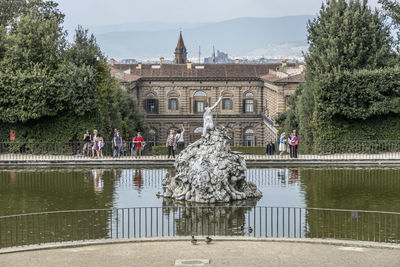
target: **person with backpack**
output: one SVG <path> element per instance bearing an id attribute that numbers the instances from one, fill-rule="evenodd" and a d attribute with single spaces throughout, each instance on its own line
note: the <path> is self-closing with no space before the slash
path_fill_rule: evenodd
<path id="1" fill-rule="evenodd" d="M 114 157 L 118 157 L 118 159 L 121 155 L 122 141 L 122 137 L 120 135 L 119 131 L 117 131 L 113 139 L 114 153 Z"/>
<path id="2" fill-rule="evenodd" d="M 184 148 L 184 134 L 185 130 L 183 124 L 182 126 L 182 130 L 180 129 L 177 130 L 177 133 L 175 137 L 177 142 L 178 153 L 180 153 Z"/>
<path id="3" fill-rule="evenodd" d="M 133 139 L 133 143 L 135 146 L 135 158 L 139 158 L 140 159 L 142 151 L 142 149 L 144 145 L 144 141 L 143 137 L 142 137 L 140 132 L 137 132 L 137 137 L 136 135 Z"/>

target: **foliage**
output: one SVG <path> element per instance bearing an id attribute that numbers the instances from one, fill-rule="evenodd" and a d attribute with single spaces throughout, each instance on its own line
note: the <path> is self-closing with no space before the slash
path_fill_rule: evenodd
<path id="1" fill-rule="evenodd" d="M 337 116 L 342 116 L 348 119 L 366 119 L 375 116 L 379 116 L 391 114 L 400 114 L 400 68 L 387 68 L 389 69 L 369 70 L 363 70 L 351 72 L 346 71 L 339 73 L 329 73 L 320 77 L 318 90 L 315 92 L 317 99 L 319 113 L 323 113 L 324 117 L 331 118 Z"/>
<path id="2" fill-rule="evenodd" d="M 112 79 L 105 58 L 102 54 L 93 35 L 89 35 L 87 30 L 80 27 L 76 30 L 74 43 L 70 44 L 65 41 L 66 33 L 62 27 L 64 16 L 57 8 L 58 4 L 52 1 L 34 0 L 0 0 L 0 122 L 1 130 L 6 132 L 0 132 L 0 140 L 6 141 L 9 129 L 17 129 L 17 138 L 24 140 L 43 140 L 66 141 L 80 139 L 85 129 L 92 129 L 99 126 L 100 133 L 111 133 L 104 136 L 112 138 L 112 127 L 121 128 L 122 132 L 126 137 L 133 136 L 136 130 L 146 131 L 147 126 L 144 120 L 144 114 L 139 111 L 134 97 L 122 90 L 117 82 Z"/>
<path id="3" fill-rule="evenodd" d="M 168 153 L 168 148 L 165 146 L 152 146 L 152 155 L 167 155 Z"/>
<path id="4" fill-rule="evenodd" d="M 389 27 L 385 25 L 384 20 L 378 11 L 372 11 L 368 5 L 366 0 L 353 0 L 349 1 L 343 0 L 332 0 L 322 5 L 319 16 L 308 24 L 308 36 L 309 48 L 308 52 L 305 56 L 305 60 L 307 65 L 307 70 L 311 75 L 310 79 L 317 79 L 320 74 L 344 71 L 344 70 L 373 69 L 386 67 L 394 63 L 391 48 L 393 41 L 390 35 Z"/>
<path id="5" fill-rule="evenodd" d="M 314 148 L 313 152 L 320 153 L 326 153 L 330 151 L 335 151 L 335 153 L 345 152 L 346 153 L 353 152 L 358 148 L 361 143 L 356 141 L 358 140 L 369 143 L 369 148 L 371 153 L 375 151 L 388 151 L 388 149 L 384 149 L 381 144 L 389 144 L 394 143 L 389 140 L 400 140 L 400 114 L 392 114 L 385 116 L 379 116 L 371 117 L 366 120 L 358 119 L 349 120 L 345 118 L 336 117 L 330 120 L 319 120 L 316 127 L 318 130 L 318 136 L 315 140 Z M 340 150 L 339 146 L 343 146 L 342 150 Z M 365 152 L 369 152 L 366 149 Z"/>
<path id="6" fill-rule="evenodd" d="M 372 11 L 368 6 L 366 0 L 331 0 L 322 5 L 319 16 L 308 24 L 308 34 L 309 49 L 305 56 L 306 66 L 305 83 L 298 88 L 291 107 L 291 111 L 286 112 L 284 127 L 298 124 L 299 139 L 305 152 L 310 152 L 322 149 L 331 141 L 354 138 L 354 135 L 370 140 L 374 138 L 378 139 L 387 138 L 380 129 L 389 122 L 386 117 L 397 120 L 400 112 L 399 71 L 395 66 L 397 56 L 392 49 L 393 43 L 389 27 L 385 24 L 385 20 L 379 10 Z"/>
<path id="7" fill-rule="evenodd" d="M 378 1 L 382 6 L 382 7 L 386 14 L 390 16 L 392 19 L 394 24 L 398 25 L 399 27 L 400 23 L 400 4 L 398 1 L 392 0 L 380 0 Z"/>

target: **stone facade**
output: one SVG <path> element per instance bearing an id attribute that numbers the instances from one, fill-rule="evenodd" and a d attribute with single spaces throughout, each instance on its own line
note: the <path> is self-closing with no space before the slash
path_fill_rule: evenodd
<path id="1" fill-rule="evenodd" d="M 276 139 L 277 129 L 273 119 L 278 113 L 287 110 L 287 99 L 303 79 L 303 66 L 296 64 L 281 63 L 253 64 L 193 64 L 189 62 L 185 64 L 164 64 L 162 59 L 159 64 L 116 64 L 114 60 L 111 60 L 110 70 L 113 77 L 120 81 L 122 86 L 137 98 L 139 106 L 147 112 L 147 120 L 151 128 L 150 134 L 147 140 L 164 146 L 170 129 L 177 129 L 184 125 L 186 131 L 184 138 L 186 143 L 195 141 L 201 136 L 202 118 L 204 107 L 213 105 L 222 94 L 223 99 L 218 107 L 214 111 L 215 123 L 217 127 L 225 127 L 228 134 L 231 138 L 231 144 L 237 146 L 241 145 L 250 146 L 264 146 L 269 139 Z M 180 62 L 184 45 L 181 34 L 177 47 L 176 61 Z"/>

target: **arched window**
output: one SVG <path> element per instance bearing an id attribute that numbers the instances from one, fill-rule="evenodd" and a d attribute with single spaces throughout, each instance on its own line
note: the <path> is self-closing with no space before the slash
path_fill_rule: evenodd
<path id="1" fill-rule="evenodd" d="M 254 146 L 255 144 L 254 130 L 252 129 L 248 129 L 245 131 L 244 138 L 244 145 L 247 146 Z"/>
<path id="2" fill-rule="evenodd" d="M 207 94 L 203 91 L 196 91 L 194 95 L 194 97 L 207 97 Z"/>
<path id="3" fill-rule="evenodd" d="M 149 93 L 145 96 L 150 97 L 155 97 L 155 95 L 153 93 Z"/>
<path id="4" fill-rule="evenodd" d="M 178 99 L 176 98 L 170 98 L 168 101 L 168 109 L 171 110 L 178 110 Z"/>
<path id="5" fill-rule="evenodd" d="M 243 100 L 243 113 L 254 113 L 255 111 L 255 102 L 253 97 L 254 97 L 252 93 L 250 92 L 249 92 L 245 94 L 245 98 Z"/>

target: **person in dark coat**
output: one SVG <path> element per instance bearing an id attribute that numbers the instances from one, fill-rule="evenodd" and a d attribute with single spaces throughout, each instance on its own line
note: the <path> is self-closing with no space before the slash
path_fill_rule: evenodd
<path id="1" fill-rule="evenodd" d="M 274 155 L 275 153 L 275 144 L 271 142 L 273 141 L 271 140 L 270 140 L 267 145 L 266 148 L 266 154 L 269 155 Z"/>

